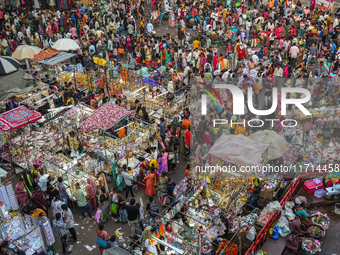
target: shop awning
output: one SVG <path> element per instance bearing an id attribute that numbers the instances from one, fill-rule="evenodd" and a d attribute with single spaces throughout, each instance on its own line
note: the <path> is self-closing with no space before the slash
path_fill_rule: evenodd
<path id="1" fill-rule="evenodd" d="M 53 127 L 49 125 L 39 129 L 38 131 L 32 131 L 30 132 L 17 137 L 13 138 L 12 143 L 18 147 L 28 148 L 33 147 L 43 151 L 56 152 L 62 149 L 63 148 L 64 140 L 64 134 L 59 132 L 53 128 L 51 128 Z"/>
<path id="2" fill-rule="evenodd" d="M 32 123 L 42 118 L 42 116 L 39 112 L 27 109 L 25 106 L 21 106 L 6 112 L 0 115 L 0 130 L 5 131 L 13 131 L 17 129 L 30 123 Z"/>
<path id="3" fill-rule="evenodd" d="M 245 166 L 259 166 L 261 163 L 261 159 L 262 153 L 266 150 L 269 145 L 260 143 L 252 140 L 244 135 L 230 135 L 222 134 L 210 149 L 203 159 L 207 158 L 209 155 L 217 157 L 227 162 L 238 165 Z"/>
<path id="4" fill-rule="evenodd" d="M 37 63 L 44 64 L 52 66 L 67 60 L 77 55 L 75 54 L 70 53 L 62 52 L 58 54 L 58 55 L 48 59 L 40 61 Z"/>
<path id="5" fill-rule="evenodd" d="M 136 111 L 127 111 L 126 109 L 119 106 L 115 104 L 111 103 L 108 102 L 100 107 L 94 111 L 92 115 L 85 120 L 81 125 L 81 130 L 85 131 L 86 132 L 96 129 L 105 130 L 113 126 L 115 122 L 119 120 L 123 117 L 129 115 L 134 115 Z"/>
<path id="6" fill-rule="evenodd" d="M 55 50 L 51 48 L 44 50 L 35 55 L 33 59 L 32 60 L 32 61 L 37 62 L 50 58 L 60 53 L 60 51 Z"/>

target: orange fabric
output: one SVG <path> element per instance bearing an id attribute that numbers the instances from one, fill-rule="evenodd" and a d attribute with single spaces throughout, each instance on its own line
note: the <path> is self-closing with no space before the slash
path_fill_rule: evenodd
<path id="1" fill-rule="evenodd" d="M 43 210 L 38 208 L 36 212 L 31 214 L 33 215 L 32 216 L 36 218 L 40 215 L 38 214 L 45 212 Z"/>
<path id="2" fill-rule="evenodd" d="M 219 245 L 219 247 L 216 253 L 216 255 L 221 255 L 225 254 L 232 255 L 238 255 L 238 246 L 230 243 L 225 239 L 223 239 L 223 240 Z"/>
<path id="3" fill-rule="evenodd" d="M 148 175 L 143 179 L 146 181 L 146 186 L 145 191 L 147 196 L 153 196 L 155 193 L 154 180 L 154 176 L 155 174 L 153 173 Z"/>
<path id="4" fill-rule="evenodd" d="M 188 174 L 189 176 L 189 172 L 190 173 L 188 169 L 186 169 L 185 174 L 185 178 Z"/>
<path id="5" fill-rule="evenodd" d="M 183 120 L 182 123 L 185 127 L 186 130 L 190 128 L 189 127 L 191 123 L 189 120 Z"/>
<path id="6" fill-rule="evenodd" d="M 119 139 L 120 138 L 126 137 L 126 127 L 125 129 L 124 127 L 120 129 L 118 135 Z"/>

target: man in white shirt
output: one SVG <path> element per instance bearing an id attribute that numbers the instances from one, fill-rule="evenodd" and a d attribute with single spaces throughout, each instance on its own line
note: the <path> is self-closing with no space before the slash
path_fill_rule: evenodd
<path id="1" fill-rule="evenodd" d="M 259 61 L 258 55 L 257 57 L 258 52 L 254 52 L 256 53 L 252 55 L 252 58 L 255 64 L 257 65 Z"/>
<path id="2" fill-rule="evenodd" d="M 52 213 L 54 217 L 58 213 L 62 214 L 63 212 L 62 208 L 60 207 L 64 204 L 61 200 L 59 195 L 56 195 L 55 199 L 54 197 L 51 204 L 52 209 Z"/>
<path id="3" fill-rule="evenodd" d="M 291 48 L 289 53 L 290 53 L 291 61 L 291 65 L 294 69 L 296 62 L 299 51 L 299 48 L 295 45 L 297 44 L 293 44 L 293 46 Z"/>
<path id="4" fill-rule="evenodd" d="M 132 182 L 134 179 L 133 175 L 128 173 L 128 170 L 131 170 L 130 166 L 127 170 L 127 166 L 125 165 L 123 165 L 123 170 L 122 174 L 126 185 L 126 200 L 128 197 L 130 191 L 132 197 L 134 197 L 134 195 L 132 187 L 133 183 Z"/>
<path id="5" fill-rule="evenodd" d="M 147 29 L 148 34 L 151 35 L 154 28 L 151 22 L 149 21 L 146 27 Z"/>

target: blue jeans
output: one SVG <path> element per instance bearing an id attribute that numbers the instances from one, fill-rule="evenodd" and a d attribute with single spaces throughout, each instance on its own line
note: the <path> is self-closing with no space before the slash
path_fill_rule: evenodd
<path id="1" fill-rule="evenodd" d="M 251 199 L 250 203 L 249 204 L 254 207 L 257 207 L 257 203 L 259 194 L 254 194 Z"/>
<path id="2" fill-rule="evenodd" d="M 151 219 L 152 217 L 152 221 L 155 226 L 156 222 L 155 216 L 151 216 L 150 214 L 147 214 L 147 223 L 150 227 L 151 223 Z"/>
<path id="3" fill-rule="evenodd" d="M 248 30 L 247 29 L 246 34 L 247 40 L 249 40 L 249 35 L 250 31 Z"/>
<path id="4" fill-rule="evenodd" d="M 122 222 L 128 222 L 127 215 L 126 214 L 126 210 L 124 209 L 123 209 L 119 210 L 119 212 L 120 222 L 124 223 Z"/>
<path id="5" fill-rule="evenodd" d="M 133 186 L 126 186 L 126 198 L 128 198 L 129 192 L 133 198 L 134 197 L 133 188 Z"/>
<path id="6" fill-rule="evenodd" d="M 90 218 L 92 218 L 92 215 L 90 205 L 87 203 L 84 207 L 80 207 L 81 211 L 81 213 L 84 219 L 86 218 L 85 211 L 86 210 Z"/>
<path id="7" fill-rule="evenodd" d="M 67 239 L 67 234 L 66 234 L 62 237 L 60 237 L 62 244 L 63 253 L 66 253 Z"/>
<path id="8" fill-rule="evenodd" d="M 144 227 L 143 222 L 141 219 L 139 222 L 139 225 L 142 231 L 144 231 Z"/>
<path id="9" fill-rule="evenodd" d="M 172 207 L 174 205 L 175 199 L 170 197 L 169 196 L 170 202 L 169 203 L 169 207 Z"/>
<path id="10" fill-rule="evenodd" d="M 60 197 L 62 202 L 64 202 L 67 206 L 68 204 L 68 200 L 67 196 L 65 197 L 61 197 L 63 196 Z"/>

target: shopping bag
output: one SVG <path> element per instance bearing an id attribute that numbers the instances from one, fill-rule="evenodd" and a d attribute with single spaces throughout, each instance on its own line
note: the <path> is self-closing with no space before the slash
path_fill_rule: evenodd
<path id="1" fill-rule="evenodd" d="M 170 204 L 170 200 L 168 196 L 167 195 L 163 195 L 165 196 L 162 196 L 161 203 L 162 206 L 168 206 Z"/>
<path id="2" fill-rule="evenodd" d="M 95 215 L 95 219 L 97 222 L 99 224 L 101 216 L 102 211 L 101 211 L 98 207 Z"/>
<path id="3" fill-rule="evenodd" d="M 124 54 L 125 51 L 124 48 L 118 48 L 118 54 Z"/>
<path id="4" fill-rule="evenodd" d="M 117 214 L 117 208 L 118 208 L 117 204 L 111 204 L 111 213 L 116 214 Z"/>

